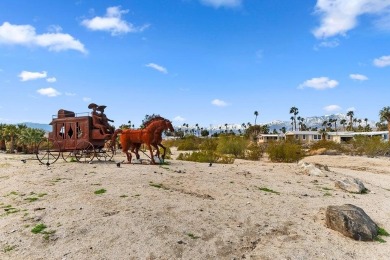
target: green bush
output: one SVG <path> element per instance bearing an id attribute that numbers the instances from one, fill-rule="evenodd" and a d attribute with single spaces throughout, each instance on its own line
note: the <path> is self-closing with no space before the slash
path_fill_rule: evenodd
<path id="1" fill-rule="evenodd" d="M 273 162 L 285 162 L 289 163 L 298 161 L 304 157 L 304 152 L 299 144 L 292 143 L 288 142 L 270 142 L 266 150 L 270 160 Z"/>
<path id="2" fill-rule="evenodd" d="M 217 152 L 221 154 L 229 155 L 233 155 L 236 158 L 243 158 L 244 156 L 248 141 L 242 137 L 238 136 L 221 136 L 218 141 Z"/>
<path id="3" fill-rule="evenodd" d="M 199 149 L 203 151 L 214 152 L 218 151 L 217 150 L 218 144 L 218 139 L 212 138 L 207 138 L 206 140 L 205 138 L 199 146 Z"/>
<path id="4" fill-rule="evenodd" d="M 362 155 L 364 154 L 370 157 L 386 155 L 390 152 L 390 144 L 387 142 L 383 142 L 379 136 L 374 136 L 372 137 L 357 135 L 352 142 L 353 149 L 353 153 L 357 155 Z"/>
<path id="5" fill-rule="evenodd" d="M 185 153 L 180 153 L 178 157 L 177 156 L 177 160 L 191 161 L 195 162 L 208 163 L 214 163 L 231 164 L 234 162 L 234 158 L 223 155 L 219 155 L 214 152 L 200 151 L 199 152 Z"/>
<path id="6" fill-rule="evenodd" d="M 254 142 L 251 142 L 248 146 L 246 150 L 245 157 L 245 159 L 252 160 L 252 161 L 256 161 L 260 160 L 263 156 L 264 150 L 265 149 L 264 146 L 262 146 Z"/>
<path id="7" fill-rule="evenodd" d="M 177 141 L 177 150 L 198 150 L 201 142 L 201 139 L 192 135 L 191 135 L 178 140 Z"/>
<path id="8" fill-rule="evenodd" d="M 345 153 L 349 152 L 347 145 L 343 145 L 339 143 L 337 143 L 333 141 L 323 140 L 323 139 L 321 140 L 313 143 L 309 145 L 310 151 L 314 151 L 319 149 L 324 148 L 327 150 L 335 150 L 341 153 Z"/>

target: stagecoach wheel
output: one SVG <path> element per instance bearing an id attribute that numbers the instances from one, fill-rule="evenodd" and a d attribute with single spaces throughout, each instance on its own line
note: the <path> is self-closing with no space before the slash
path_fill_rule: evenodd
<path id="1" fill-rule="evenodd" d="M 39 162 L 43 164 L 48 165 L 55 163 L 58 159 L 60 155 L 61 151 L 59 143 L 57 141 L 50 139 L 46 140 L 44 140 L 39 143 L 37 147 L 36 154 L 36 156 Z"/>
<path id="2" fill-rule="evenodd" d="M 97 149 L 95 155 L 99 161 L 111 161 L 115 153 L 114 148 L 110 145 L 112 144 L 111 140 L 107 140 L 102 148 Z"/>
<path id="3" fill-rule="evenodd" d="M 95 155 L 94 147 L 91 142 L 85 141 L 80 141 L 76 146 L 76 148 L 73 153 L 77 161 L 83 163 L 88 163 L 92 161 Z"/>
<path id="4" fill-rule="evenodd" d="M 72 162 L 76 161 L 76 160 L 75 156 L 74 151 L 70 151 L 72 152 L 62 152 L 62 159 L 67 162 Z"/>

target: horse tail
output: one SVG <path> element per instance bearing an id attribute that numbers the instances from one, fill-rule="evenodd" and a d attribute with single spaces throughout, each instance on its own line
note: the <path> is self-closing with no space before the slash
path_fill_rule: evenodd
<path id="1" fill-rule="evenodd" d="M 116 149 L 116 139 L 117 135 L 123 132 L 123 130 L 121 129 L 117 129 L 117 131 L 116 129 L 112 135 L 111 140 L 112 146 L 114 149 L 115 151 Z"/>

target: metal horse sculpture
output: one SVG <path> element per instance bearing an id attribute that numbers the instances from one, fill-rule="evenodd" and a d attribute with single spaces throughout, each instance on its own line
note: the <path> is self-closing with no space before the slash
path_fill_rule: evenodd
<path id="1" fill-rule="evenodd" d="M 165 147 L 161 144 L 162 140 L 162 132 L 165 130 L 175 131 L 174 130 L 170 121 L 164 118 L 160 117 L 155 117 L 150 120 L 144 124 L 144 128 L 140 129 L 126 129 L 124 130 L 120 129 L 116 130 L 112 136 L 112 143 L 115 144 L 115 140 L 118 134 L 120 134 L 119 139 L 122 147 L 122 151 L 126 154 L 128 162 L 130 163 L 132 158 L 131 152 L 129 154 L 129 149 L 136 154 L 137 160 L 139 157 L 138 151 L 142 143 L 143 144 L 146 144 L 150 152 L 151 163 L 154 164 L 156 163 L 153 155 L 152 146 L 157 148 L 157 155 L 159 156 L 158 146 L 162 147 L 164 151 L 163 158 L 165 157 Z"/>
<path id="2" fill-rule="evenodd" d="M 174 129 L 172 125 L 171 121 L 168 120 L 161 117 L 157 117 L 146 123 L 145 124 L 146 127 L 151 121 L 160 119 L 164 120 L 161 126 L 157 127 L 155 131 L 154 132 L 154 138 L 151 144 L 156 150 L 156 152 L 155 156 L 157 156 L 160 160 L 164 161 L 165 159 L 166 152 L 166 148 L 162 143 L 162 133 L 167 130 L 174 132 Z M 131 152 L 135 153 L 136 154 L 136 158 L 139 159 L 140 158 L 139 154 L 139 150 L 142 144 L 140 143 L 136 143 L 138 144 L 134 144 L 131 148 Z M 163 148 L 163 153 L 161 157 L 160 156 L 160 152 L 159 147 Z"/>

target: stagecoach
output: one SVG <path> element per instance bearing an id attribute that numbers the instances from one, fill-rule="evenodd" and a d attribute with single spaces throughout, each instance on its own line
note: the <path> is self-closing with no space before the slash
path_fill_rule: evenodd
<path id="1" fill-rule="evenodd" d="M 95 158 L 100 161 L 110 161 L 114 155 L 115 152 L 111 145 L 111 140 L 112 134 L 108 128 L 105 133 L 103 128 L 97 126 L 92 116 L 87 112 L 76 114 L 74 112 L 60 109 L 56 115 L 52 116 L 52 120 L 50 124 L 52 127 L 52 131 L 48 133 L 48 137 L 39 143 L 36 150 L 36 156 L 39 161 L 44 164 L 49 165 L 56 162 L 60 156 L 66 161 L 76 161 L 85 163 L 90 162 Z M 95 105 L 94 109 L 99 106 L 92 104 L 88 107 L 91 108 Z"/>

